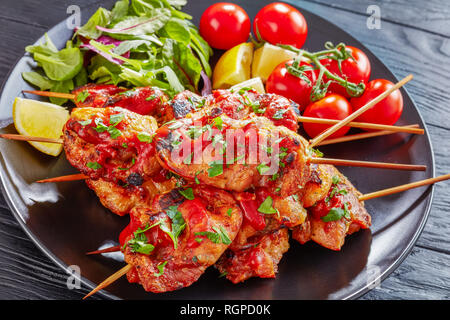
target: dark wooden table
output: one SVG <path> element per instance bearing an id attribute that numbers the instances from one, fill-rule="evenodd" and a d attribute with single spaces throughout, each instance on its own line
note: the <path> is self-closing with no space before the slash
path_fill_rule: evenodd
<path id="1" fill-rule="evenodd" d="M 382 59 L 399 79 L 412 72 L 416 78 L 409 86 L 409 91 L 419 108 L 429 129 L 435 152 L 437 174 L 450 173 L 450 95 L 449 91 L 450 71 L 450 3 L 446 0 L 397 0 L 385 1 L 363 0 L 314 0 L 310 1 L 297 1 L 300 6 L 332 21 L 358 39 Z M 437 186 L 431 213 L 425 228 L 412 252 L 396 271 L 387 278 L 379 287 L 364 295 L 361 299 L 450 299 L 450 222 L 448 193 L 450 182 L 444 182 Z M 0 195 L 0 299 L 80 299 L 86 292 L 82 290 L 68 290 L 66 286 L 67 275 L 53 263 L 29 240 L 12 215 L 2 195 Z M 25 46 L 31 44 L 47 30 L 67 17 L 67 6 L 74 4 L 92 11 L 104 2 L 100 0 L 0 0 L 0 81 L 4 80 L 17 59 L 23 55 Z M 368 5 L 379 5 L 381 12 L 381 29 L 370 29 L 366 26 Z"/>

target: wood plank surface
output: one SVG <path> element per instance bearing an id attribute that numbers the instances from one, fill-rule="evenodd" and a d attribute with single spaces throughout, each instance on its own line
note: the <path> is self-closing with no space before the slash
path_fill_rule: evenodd
<path id="1" fill-rule="evenodd" d="M 382 1 L 360 0 L 310 0 L 296 2 L 300 6 L 334 22 L 359 40 L 383 60 L 398 78 L 414 72 L 415 79 L 409 86 L 409 92 L 417 104 L 428 126 L 435 151 L 437 174 L 450 173 L 450 163 L 448 159 L 450 154 L 450 94 L 447 88 L 450 71 L 450 3 L 445 0 L 402 0 Z M 362 299 L 449 299 L 450 289 L 450 222 L 448 193 L 450 181 L 437 185 L 431 213 L 425 228 L 410 256 L 377 288 L 366 294 Z M 0 299 L 80 299 L 87 290 L 68 290 L 66 284 L 67 275 L 37 249 L 22 230 L 10 212 L 3 197 L 0 194 Z M 51 27 L 67 17 L 66 10 L 68 6 L 75 3 L 91 12 L 106 2 L 99 0 L 1 0 L 0 5 L 0 81 L 4 80 L 16 60 L 22 56 L 24 47 L 32 43 Z M 379 5 L 381 10 L 381 30 L 370 30 L 366 27 L 367 7 L 373 4 Z"/>

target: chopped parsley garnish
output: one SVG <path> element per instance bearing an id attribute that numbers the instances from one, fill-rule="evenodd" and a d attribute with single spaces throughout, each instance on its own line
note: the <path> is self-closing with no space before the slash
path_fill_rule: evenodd
<path id="1" fill-rule="evenodd" d="M 186 131 L 187 136 L 191 137 L 189 138 L 193 140 L 194 140 L 201 136 L 203 132 L 202 127 L 200 126 L 190 126 Z"/>
<path id="2" fill-rule="evenodd" d="M 114 126 L 109 126 L 107 129 L 107 130 L 110 135 L 112 139 L 115 139 L 122 135 L 122 132 Z"/>
<path id="3" fill-rule="evenodd" d="M 154 276 L 159 277 L 164 274 L 164 269 L 166 265 L 168 262 L 169 261 L 165 261 L 162 263 L 158 264 L 157 268 L 159 272 L 158 273 L 154 273 Z"/>
<path id="4" fill-rule="evenodd" d="M 224 277 L 228 275 L 228 273 L 229 272 L 225 271 L 223 272 L 219 275 L 219 279 L 220 278 Z"/>
<path id="5" fill-rule="evenodd" d="M 115 126 L 121 122 L 124 118 L 124 114 L 122 113 L 117 113 L 119 114 L 114 114 L 110 116 L 110 124 L 113 126 Z"/>
<path id="6" fill-rule="evenodd" d="M 201 173 L 201 169 L 200 171 L 196 172 L 195 176 L 195 180 L 196 184 L 200 184 L 200 182 L 197 176 Z"/>
<path id="7" fill-rule="evenodd" d="M 272 117 L 273 119 L 278 120 L 283 119 L 283 115 L 289 110 L 287 109 L 280 109 L 276 111 Z"/>
<path id="8" fill-rule="evenodd" d="M 348 203 L 344 203 L 344 208 L 334 208 L 330 209 L 330 210 L 326 216 L 321 217 L 321 220 L 325 222 L 336 221 L 340 220 L 343 217 L 347 218 L 345 219 L 349 219 L 351 218 L 350 213 L 348 209 Z"/>
<path id="9" fill-rule="evenodd" d="M 174 130 L 179 128 L 182 127 L 183 124 L 180 122 L 176 122 L 172 124 L 168 127 L 170 130 Z"/>
<path id="10" fill-rule="evenodd" d="M 256 210 L 259 212 L 265 214 L 273 214 L 277 213 L 277 210 L 272 206 L 273 204 L 273 200 L 269 195 L 262 203 L 258 209 Z"/>
<path id="11" fill-rule="evenodd" d="M 238 92 L 241 96 L 242 95 L 247 92 L 250 91 L 254 90 L 253 89 L 252 87 L 245 87 L 241 88 Z"/>
<path id="12" fill-rule="evenodd" d="M 75 99 L 76 102 L 79 103 L 81 102 L 82 104 L 90 95 L 90 93 L 86 90 L 79 92 Z"/>
<path id="13" fill-rule="evenodd" d="M 118 137 L 122 135 L 121 131 L 115 127 L 117 124 L 121 122 L 123 118 L 123 114 L 118 114 L 116 115 L 111 115 L 110 120 L 111 123 L 113 123 L 112 125 L 108 126 L 105 125 L 100 118 L 95 119 L 95 123 L 97 126 L 93 129 L 100 133 L 107 131 L 110 135 L 112 139 L 116 139 Z"/>
<path id="14" fill-rule="evenodd" d="M 184 164 L 188 165 L 192 163 L 192 159 L 193 159 L 194 152 L 191 152 L 183 161 Z"/>
<path id="15" fill-rule="evenodd" d="M 216 232 L 203 231 L 205 232 L 198 232 L 194 233 L 194 235 L 199 236 L 205 236 L 211 241 L 216 244 L 221 243 L 228 245 L 232 243 L 225 229 L 221 226 L 220 225 L 220 229 L 213 225 L 212 229 Z M 200 239 L 202 238 L 197 238 Z"/>
<path id="16" fill-rule="evenodd" d="M 188 188 L 184 190 L 179 190 L 179 193 L 185 197 L 186 199 L 190 200 L 194 200 L 195 196 L 194 198 L 193 190 L 192 188 Z"/>
<path id="17" fill-rule="evenodd" d="M 256 167 L 260 175 L 264 175 L 264 173 L 268 172 L 270 169 L 270 167 L 265 164 L 261 163 L 263 164 L 260 164 Z"/>
<path id="18" fill-rule="evenodd" d="M 137 137 L 140 142 L 151 143 L 153 140 L 153 135 L 147 134 L 149 133 L 142 132 L 137 135 Z"/>
<path id="19" fill-rule="evenodd" d="M 229 208 L 226 213 L 227 213 L 228 216 L 231 217 L 232 210 L 233 209 Z"/>
<path id="20" fill-rule="evenodd" d="M 338 175 L 334 175 L 332 178 L 332 183 L 334 184 L 338 184 L 340 181 L 340 179 Z"/>
<path id="21" fill-rule="evenodd" d="M 145 99 L 146 101 L 150 101 L 156 99 L 157 97 L 158 96 L 154 94 L 150 96 Z"/>
<path id="22" fill-rule="evenodd" d="M 223 121 L 221 117 L 219 117 L 221 116 L 217 117 L 213 120 L 214 124 L 214 125 L 217 129 L 222 130 L 223 125 Z"/>
<path id="23" fill-rule="evenodd" d="M 86 165 L 87 167 L 92 169 L 95 170 L 102 168 L 102 166 L 97 162 L 88 162 Z"/>
<path id="24" fill-rule="evenodd" d="M 81 121 L 79 121 L 77 122 L 84 126 L 90 125 L 92 121 L 91 119 L 87 119 L 89 120 Z"/>
<path id="25" fill-rule="evenodd" d="M 209 164 L 210 168 L 208 170 L 208 176 L 211 177 L 219 176 L 219 175 L 223 174 L 223 165 L 221 161 L 220 162 L 216 162 L 214 161 L 210 163 Z"/>
<path id="26" fill-rule="evenodd" d="M 128 149 L 128 144 L 127 143 L 123 143 L 122 146 L 122 147 L 126 149 L 127 147 Z"/>
<path id="27" fill-rule="evenodd" d="M 317 149 L 311 148 L 309 150 L 311 155 L 311 153 L 313 153 L 318 157 L 322 157 L 325 155 L 322 152 Z"/>
<path id="28" fill-rule="evenodd" d="M 144 229 L 139 228 L 134 232 L 133 237 L 133 238 L 128 241 L 124 246 L 128 245 L 130 247 L 131 251 L 148 255 L 153 251 L 155 247 L 152 244 L 148 243 L 148 239 L 144 233 L 154 227 L 158 225 L 162 222 L 158 222 L 150 226 L 147 225 Z"/>
<path id="29" fill-rule="evenodd" d="M 136 159 L 135 161 L 135 158 L 132 158 L 131 165 L 131 167 L 129 168 L 124 168 L 120 167 L 117 169 L 122 170 L 127 170 L 131 169 L 131 168 L 135 163 Z"/>
<path id="30" fill-rule="evenodd" d="M 172 221 L 171 225 L 171 229 L 165 224 L 161 224 L 160 229 L 168 235 L 172 240 L 174 244 L 174 248 L 177 249 L 178 245 L 178 237 L 184 229 L 185 229 L 186 225 L 184 218 L 182 216 L 181 212 L 178 211 L 178 206 L 171 206 L 166 209 L 166 213 L 171 220 Z"/>

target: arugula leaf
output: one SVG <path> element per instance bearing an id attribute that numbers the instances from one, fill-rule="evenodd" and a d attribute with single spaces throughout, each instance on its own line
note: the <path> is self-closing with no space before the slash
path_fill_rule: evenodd
<path id="1" fill-rule="evenodd" d="M 55 84 L 51 87 L 51 91 L 56 92 L 66 93 L 70 93 L 74 88 L 74 86 L 73 81 L 69 79 L 70 80 L 62 81 L 58 81 L 53 83 Z M 50 97 L 50 102 L 54 104 L 61 105 L 67 102 L 68 100 L 69 99 L 60 98 Z"/>
<path id="2" fill-rule="evenodd" d="M 111 12 L 105 9 L 100 7 L 88 21 L 85 25 L 78 29 L 75 35 L 80 35 L 85 37 L 89 39 L 96 39 L 100 37 L 103 31 L 97 29 L 97 26 L 104 27 L 110 23 L 111 19 Z"/>
<path id="3" fill-rule="evenodd" d="M 111 11 L 111 20 L 113 23 L 120 20 L 125 17 L 128 13 L 129 9 L 129 0 L 120 0 L 116 2 L 112 10 Z"/>
<path id="4" fill-rule="evenodd" d="M 45 76 L 33 71 L 34 72 L 24 72 L 22 73 L 22 77 L 28 82 L 37 87 L 41 90 L 48 90 L 52 88 L 55 84 L 54 81 L 49 79 Z"/>

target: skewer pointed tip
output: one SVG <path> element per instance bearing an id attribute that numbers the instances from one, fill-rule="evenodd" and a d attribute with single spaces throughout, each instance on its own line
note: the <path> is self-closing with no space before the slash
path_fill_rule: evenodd
<path id="1" fill-rule="evenodd" d="M 129 271 L 130 271 L 132 267 L 129 263 L 127 265 L 106 279 L 90 292 L 85 296 L 82 299 L 84 300 L 91 296 L 97 292 L 105 288 L 120 278 L 124 275 Z"/>

